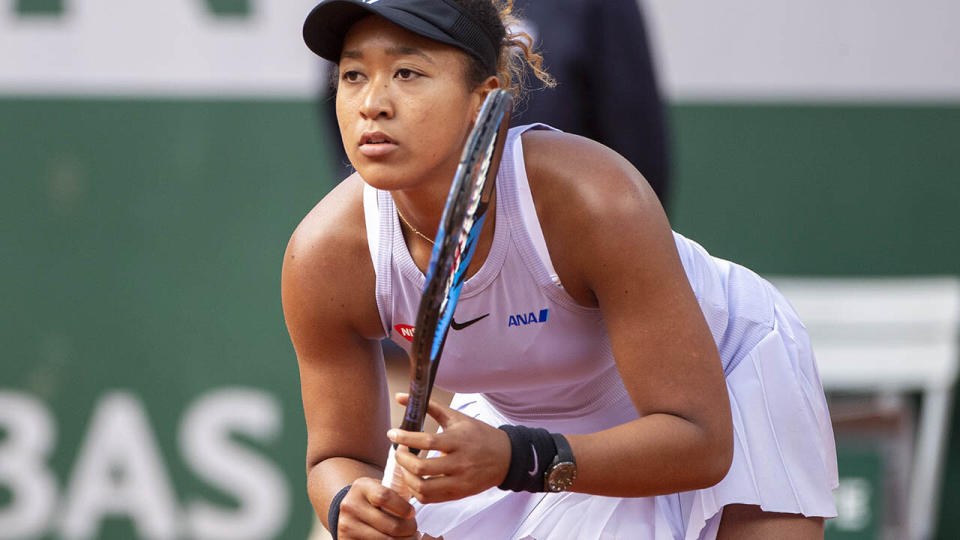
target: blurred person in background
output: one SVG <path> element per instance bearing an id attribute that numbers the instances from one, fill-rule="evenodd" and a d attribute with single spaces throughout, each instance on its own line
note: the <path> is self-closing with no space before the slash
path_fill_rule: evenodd
<path id="1" fill-rule="evenodd" d="M 543 54 L 546 67 L 558 83 L 555 88 L 545 88 L 531 93 L 528 100 L 515 111 L 513 126 L 541 122 L 566 132 L 584 136 L 601 143 L 628 159 L 645 177 L 665 208 L 669 210 L 670 157 L 664 105 L 659 90 L 643 15 L 638 0 L 515 0 L 514 5 L 521 19 L 519 30 L 531 35 L 539 51 Z"/>

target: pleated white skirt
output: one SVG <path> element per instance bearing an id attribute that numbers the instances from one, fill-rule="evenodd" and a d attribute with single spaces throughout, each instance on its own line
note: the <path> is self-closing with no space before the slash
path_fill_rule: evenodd
<path id="1" fill-rule="evenodd" d="M 726 377 L 734 428 L 734 456 L 730 470 L 722 481 L 708 489 L 652 497 L 620 498 L 571 493 L 513 493 L 494 488 L 461 500 L 426 505 L 416 504 L 419 531 L 447 540 L 468 539 L 567 539 L 710 540 L 716 537 L 723 506 L 730 504 L 759 505 L 763 510 L 826 517 L 837 516 L 831 490 L 837 487 L 838 477 L 833 434 L 823 391 L 806 331 L 790 305 L 770 286 L 776 305 L 773 328 L 737 365 Z M 510 422 L 479 394 L 461 394 L 455 397 L 452 407 L 494 426 Z M 589 433 L 590 416 L 540 422 L 538 426 L 561 433 Z M 629 402 L 621 405 L 633 409 Z"/>

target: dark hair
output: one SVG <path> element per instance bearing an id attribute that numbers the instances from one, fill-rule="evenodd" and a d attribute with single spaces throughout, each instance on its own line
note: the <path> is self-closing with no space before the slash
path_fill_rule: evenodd
<path id="1" fill-rule="evenodd" d="M 512 32 L 518 25 L 519 20 L 513 10 L 513 0 L 452 0 L 473 18 L 500 46 L 498 65 L 494 73 L 477 58 L 468 54 L 467 82 L 470 88 L 474 88 L 491 76 L 496 76 L 500 79 L 502 87 L 510 91 L 518 98 L 522 98 L 527 89 L 528 74 L 532 73 L 542 86 L 551 87 L 556 85 L 555 80 L 543 69 L 543 57 L 533 50 L 532 36 L 524 32 Z"/>
<path id="2" fill-rule="evenodd" d="M 464 11 L 479 24 L 495 43 L 501 44 L 501 50 L 506 37 L 506 29 L 504 23 L 501 19 L 500 13 L 496 6 L 489 0 L 452 0 Z M 492 71 L 478 58 L 471 55 L 467 74 L 469 83 L 473 86 L 481 84 L 487 77 L 499 75 Z"/>

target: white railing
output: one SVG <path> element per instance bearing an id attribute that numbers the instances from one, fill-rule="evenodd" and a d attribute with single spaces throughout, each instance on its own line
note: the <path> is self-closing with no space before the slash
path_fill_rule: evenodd
<path id="1" fill-rule="evenodd" d="M 960 327 L 960 279 L 952 277 L 884 278 L 783 278 L 771 279 L 794 306 L 810 333 L 823 384 L 827 391 L 874 393 L 884 395 L 920 392 L 922 400 L 914 447 L 906 512 L 909 540 L 927 540 L 933 537 L 949 427 L 953 393 L 960 361 L 958 334 Z"/>

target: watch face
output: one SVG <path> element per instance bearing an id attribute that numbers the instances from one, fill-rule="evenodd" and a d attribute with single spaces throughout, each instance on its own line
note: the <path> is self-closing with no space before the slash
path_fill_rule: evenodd
<path id="1" fill-rule="evenodd" d="M 553 492 L 559 492 L 567 490 L 572 486 L 576 476 L 576 467 L 575 463 L 569 462 L 562 462 L 555 465 L 547 472 L 546 479 L 546 491 Z"/>

